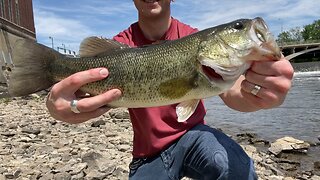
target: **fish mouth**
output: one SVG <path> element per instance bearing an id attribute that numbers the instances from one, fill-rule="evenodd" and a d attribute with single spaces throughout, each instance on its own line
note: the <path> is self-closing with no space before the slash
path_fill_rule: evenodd
<path id="1" fill-rule="evenodd" d="M 247 49 L 241 50 L 236 47 L 231 46 L 221 38 L 217 37 L 220 42 L 225 49 L 232 49 L 235 51 L 242 52 L 243 56 L 233 57 L 243 59 L 239 63 L 233 64 L 226 64 L 223 66 L 220 64 L 216 64 L 212 62 L 216 62 L 208 57 L 200 57 L 200 61 L 202 73 L 212 82 L 219 82 L 234 81 L 238 79 L 250 66 L 253 60 L 260 60 L 258 61 L 281 59 L 281 51 L 269 30 L 266 24 L 262 18 L 257 17 L 253 20 L 250 28 L 248 34 L 251 39 L 256 45 L 253 46 L 251 50 Z"/>
<path id="2" fill-rule="evenodd" d="M 251 27 L 249 33 L 250 38 L 251 36 L 253 43 L 254 41 L 257 45 L 257 49 L 256 47 L 251 55 L 256 56 L 254 55 L 260 54 L 261 56 L 255 58 L 261 58 L 259 59 L 252 59 L 255 60 L 263 60 L 280 59 L 281 57 L 281 52 L 279 47 L 274 39 L 274 38 L 270 31 L 269 31 L 267 26 L 265 22 L 262 18 L 258 17 L 254 19 L 253 19 Z M 259 52 L 257 53 L 254 52 Z"/>
<path id="3" fill-rule="evenodd" d="M 269 30 L 268 27 L 263 19 L 259 17 L 256 18 L 252 19 L 247 32 L 247 37 L 250 38 L 251 44 L 246 48 L 244 48 L 240 46 L 232 44 L 228 44 L 228 42 L 224 41 L 222 37 L 218 36 L 217 37 L 218 39 L 221 43 L 226 49 L 232 49 L 235 51 L 233 52 L 238 52 L 241 56 L 236 57 L 242 59 L 243 63 L 249 60 L 256 60 L 260 61 L 269 60 L 279 60 L 281 57 L 281 53 L 280 49 L 275 40 L 274 37 Z"/>
<path id="4" fill-rule="evenodd" d="M 250 62 L 244 63 L 242 65 L 230 67 L 225 67 L 212 63 L 213 60 L 211 60 L 207 58 L 201 58 L 200 62 L 201 66 L 202 73 L 208 78 L 211 83 L 219 83 L 229 81 L 233 81 L 237 80 L 240 76 L 241 75 L 249 68 L 251 63 Z"/>
<path id="5" fill-rule="evenodd" d="M 211 80 L 209 81 L 222 81 L 223 79 L 223 78 L 220 74 L 216 73 L 217 72 L 213 69 L 207 66 L 202 65 L 201 68 L 202 66 L 202 70 L 203 72 L 206 76 L 207 77 Z"/>
<path id="6" fill-rule="evenodd" d="M 217 73 L 216 72 L 215 70 L 207 66 L 202 65 L 201 68 L 202 66 L 202 70 L 207 77 L 211 79 L 223 80 L 221 79 L 223 79 L 221 75 Z"/>

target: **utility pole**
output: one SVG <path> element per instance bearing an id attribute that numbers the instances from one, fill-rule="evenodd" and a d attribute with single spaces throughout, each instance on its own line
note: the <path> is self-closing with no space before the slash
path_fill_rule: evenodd
<path id="1" fill-rule="evenodd" d="M 66 48 L 65 44 L 62 44 L 64 51 L 65 54 L 66 52 Z"/>
<path id="2" fill-rule="evenodd" d="M 283 23 L 281 19 L 280 18 L 278 19 L 280 22 L 280 34 L 284 35 L 282 34 L 283 32 Z M 280 44 L 282 47 L 283 43 L 284 43 L 282 38 L 280 38 Z"/>
<path id="3" fill-rule="evenodd" d="M 54 49 L 54 46 L 53 37 L 50 36 L 49 39 L 51 39 L 52 49 Z"/>

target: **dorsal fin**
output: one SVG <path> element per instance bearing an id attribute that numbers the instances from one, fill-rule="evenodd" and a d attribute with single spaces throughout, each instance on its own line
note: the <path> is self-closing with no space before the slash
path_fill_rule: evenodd
<path id="1" fill-rule="evenodd" d="M 88 37 L 83 40 L 80 46 L 79 51 L 80 57 L 90 57 L 97 56 L 101 54 L 105 54 L 107 52 L 119 49 L 128 48 L 129 46 L 118 42 L 114 40 L 102 38 L 94 36 L 90 37 Z"/>

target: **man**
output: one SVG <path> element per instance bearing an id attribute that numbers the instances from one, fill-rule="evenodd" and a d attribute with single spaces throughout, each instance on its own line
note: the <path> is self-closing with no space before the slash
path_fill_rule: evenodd
<path id="1" fill-rule="evenodd" d="M 157 179 L 180 179 L 185 176 L 197 179 L 256 179 L 252 161 L 238 144 L 221 132 L 204 125 L 205 108 L 201 101 L 194 114 L 185 122 L 181 123 L 176 122 L 175 105 L 160 107 L 129 109 L 134 132 L 133 147 L 133 160 L 130 165 L 130 171 L 129 178 L 142 180 Z M 245 76 L 241 77 L 229 91 L 220 95 L 226 105 L 238 111 L 247 112 L 276 107 L 282 104 L 290 87 L 293 74 L 292 66 L 284 58 L 279 61 L 268 61 L 254 62 Z M 76 73 L 54 85 L 48 98 L 47 107 L 54 118 L 71 123 L 80 123 L 99 116 L 109 110 L 102 106 L 121 96 L 120 90 L 114 89 L 93 97 L 85 98 L 78 100 L 76 106 L 72 107 L 73 113 L 70 109 L 70 102 L 77 98 L 79 88 L 84 84 L 108 77 L 108 71 L 104 67 Z M 197 30 L 171 17 L 170 6 L 171 0 L 133 0 L 138 12 L 138 22 L 133 24 L 126 30 L 115 36 L 114 40 L 133 46 L 140 46 L 155 43 L 162 40 L 173 40 L 193 33 Z"/>

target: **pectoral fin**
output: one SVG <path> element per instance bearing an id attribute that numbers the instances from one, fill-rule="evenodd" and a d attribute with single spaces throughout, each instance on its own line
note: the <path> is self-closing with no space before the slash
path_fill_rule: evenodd
<path id="1" fill-rule="evenodd" d="M 196 99 L 194 100 L 186 101 L 179 103 L 176 107 L 176 113 L 178 117 L 178 122 L 183 122 L 187 120 L 195 111 L 198 105 L 200 100 Z"/>

